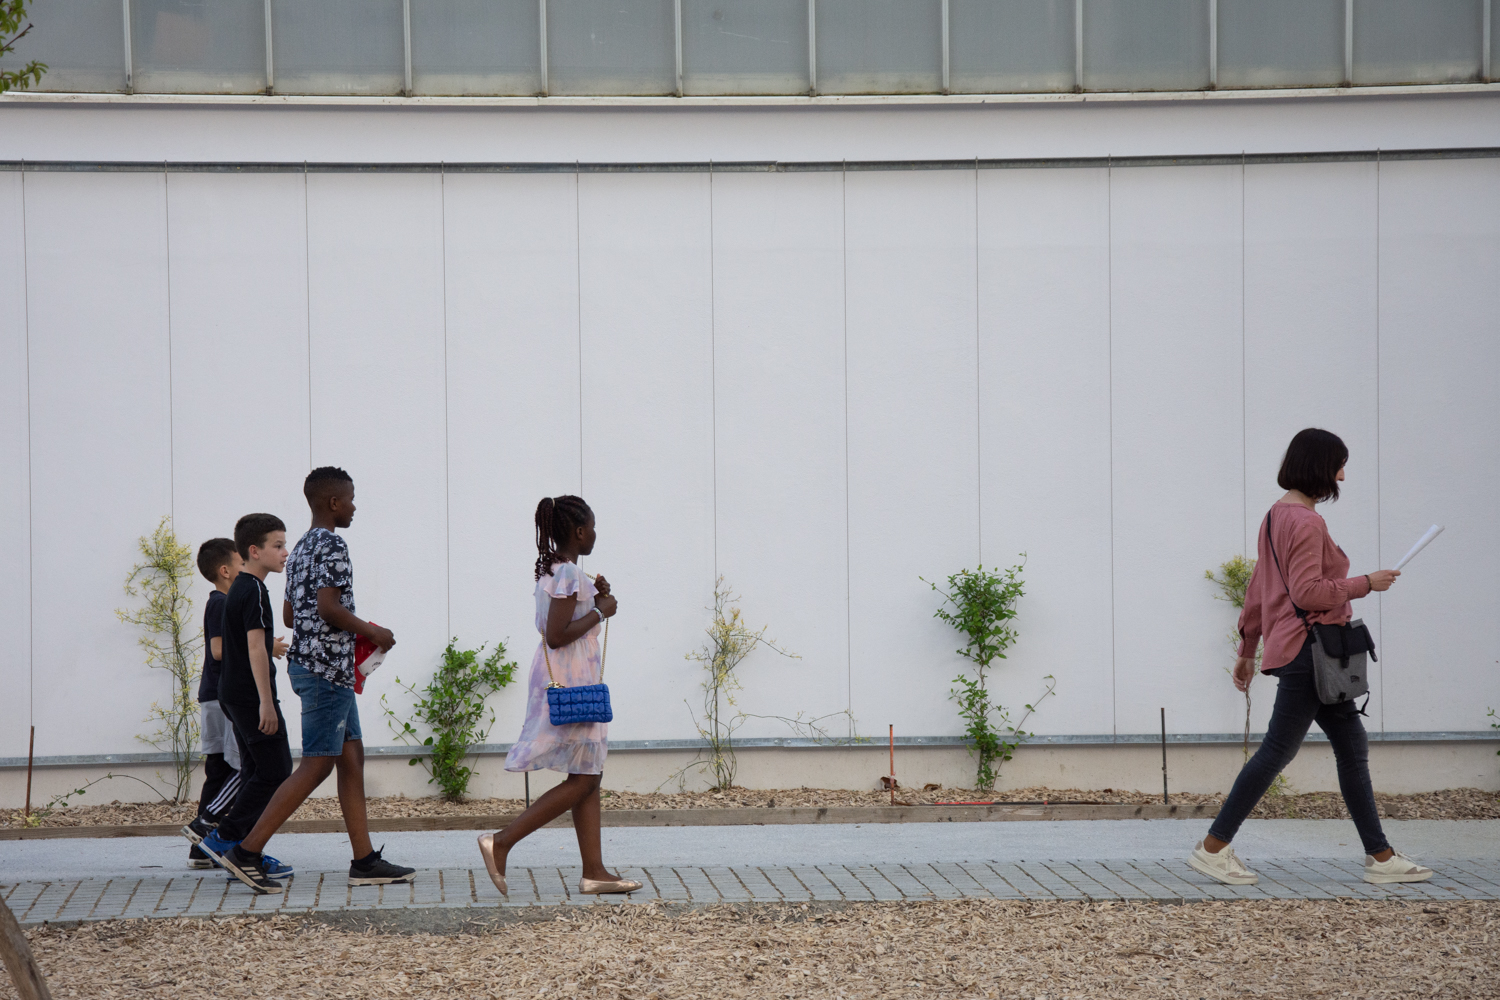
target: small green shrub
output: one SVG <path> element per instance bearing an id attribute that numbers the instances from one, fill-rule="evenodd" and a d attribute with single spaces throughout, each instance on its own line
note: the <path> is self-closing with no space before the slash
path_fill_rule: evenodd
<path id="1" fill-rule="evenodd" d="M 428 756 L 410 758 L 410 766 L 423 765 L 429 773 L 429 784 L 437 783 L 446 801 L 462 801 L 474 772 L 465 762 L 470 747 L 484 742 L 496 718 L 492 708 L 486 721 L 486 698 L 512 683 L 518 664 L 504 661 L 506 647 L 499 642 L 489 657 L 480 661 L 485 645 L 476 650 L 459 650 L 454 637 L 444 651 L 442 663 L 422 691 L 396 678 L 394 683 L 416 699 L 410 720 L 399 719 L 383 694 L 381 704 L 392 732 L 403 745 L 430 747 Z M 418 725 L 430 732 L 423 740 Z"/>
<path id="2" fill-rule="evenodd" d="M 934 616 L 952 626 L 966 637 L 966 644 L 956 652 L 976 665 L 974 678 L 962 673 L 952 681 L 959 686 L 950 690 L 950 698 L 957 702 L 960 717 L 966 722 L 964 734 L 976 763 L 976 788 L 993 789 L 1003 763 L 1013 758 L 1014 749 L 1032 735 L 1020 729 L 1036 707 L 1029 703 L 1020 721 L 1012 725 L 1008 709 L 992 699 L 988 688 L 989 672 L 1019 635 L 1010 623 L 1016 618 L 1016 602 L 1025 593 L 1021 574 L 1026 556 L 1022 554 L 1023 562 L 1000 573 L 980 566 L 974 570 L 961 570 L 947 578 L 947 590 L 923 578 L 943 599 Z M 1050 674 L 1044 679 L 1049 682 L 1037 704 L 1055 692 L 1056 680 Z"/>

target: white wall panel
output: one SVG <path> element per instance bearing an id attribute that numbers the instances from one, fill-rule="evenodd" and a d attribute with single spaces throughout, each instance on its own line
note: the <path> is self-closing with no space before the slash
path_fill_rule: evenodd
<path id="1" fill-rule="evenodd" d="M 864 732 L 878 732 L 894 721 L 908 735 L 955 733 L 962 727 L 948 695 L 952 679 L 966 662 L 954 655 L 958 634 L 931 616 L 939 599 L 918 576 L 937 581 L 978 561 L 975 231 L 975 179 L 971 173 L 857 173 L 848 175 L 847 207 L 850 565 L 852 710 Z"/>
<path id="2" fill-rule="evenodd" d="M 998 670 L 995 688 L 1003 703 L 1020 711 L 1044 692 L 1047 673 L 1057 677 L 1057 696 L 1043 703 L 1026 728 L 1037 733 L 1108 733 L 1113 725 L 1110 609 L 1109 338 L 1108 177 L 1105 170 L 1007 170 L 980 173 L 980 343 L 979 348 L 982 538 L 986 566 L 1010 567 L 1026 552 L 1026 594 L 1018 605 L 1018 642 Z"/>
<path id="3" fill-rule="evenodd" d="M 307 513 L 300 486 L 309 466 L 309 410 L 303 177 L 291 175 L 174 174 L 168 178 L 172 329 L 173 465 L 177 536 L 194 550 L 208 537 L 232 537 L 236 521 L 244 514 L 265 511 L 283 518 L 292 543 L 306 527 Z M 290 685 L 278 675 L 278 686 L 293 743 L 300 740 L 300 717 Z M 195 618 L 199 623 L 211 585 L 194 571 Z M 281 580 L 268 582 L 280 623 Z M 290 630 L 278 625 L 277 633 L 290 640 Z"/>
<path id="4" fill-rule="evenodd" d="M 451 631 L 466 649 L 502 640 L 519 666 L 516 685 L 491 700 L 498 714 L 490 742 L 515 740 L 525 713 L 527 676 L 537 647 L 531 567 L 535 559 L 534 512 L 541 497 L 579 492 L 580 461 L 575 177 L 568 175 L 458 175 L 446 177 L 448 295 L 450 557 L 452 561 Z"/>
<path id="5" fill-rule="evenodd" d="M 581 178 L 581 231 L 583 460 L 582 495 L 595 510 L 600 541 L 584 568 L 607 575 L 621 603 L 618 619 L 613 622 L 608 674 L 616 720 L 610 734 L 620 740 L 694 735 L 684 698 L 695 703 L 702 670 L 682 657 L 703 643 L 713 583 L 713 439 L 709 195 L 707 175 L 591 175 Z"/>
<path id="6" fill-rule="evenodd" d="M 27 752 L 28 728 L 31 723 L 30 522 L 28 455 L 28 384 L 22 176 L 17 172 L 0 173 L 0 518 L 9 528 L 0 539 L 0 561 L 9 569 L 0 585 L 0 633 L 10 637 L 7 654 L 0 660 L 0 688 L 6 695 L 0 702 L 0 756 L 21 756 Z"/>
<path id="7" fill-rule="evenodd" d="M 376 746 L 393 742 L 378 709 L 379 694 L 394 692 L 395 679 L 423 682 L 440 660 L 447 638 L 447 535 L 445 491 L 444 356 L 441 185 L 436 175 L 314 175 L 309 181 L 310 339 L 312 403 L 312 464 L 343 466 L 355 481 L 357 514 L 346 535 L 354 565 L 354 591 L 359 615 L 392 629 L 399 643 L 364 691 L 361 718 L 367 741 Z M 307 529 L 306 506 L 288 521 L 294 539 Z"/>
<path id="8" fill-rule="evenodd" d="M 1167 728 L 1177 732 L 1233 732 L 1243 724 L 1234 700 L 1224 693 L 1224 635 L 1210 623 L 1220 619 L 1202 572 L 1242 548 L 1243 484 L 1241 289 L 1241 179 L 1239 167 L 1117 168 L 1112 179 L 1112 296 L 1115 655 L 1117 730 L 1124 734 L 1159 730 L 1159 707 L 1167 708 Z"/>
<path id="9" fill-rule="evenodd" d="M 1494 442 L 1500 425 L 1500 340 L 1496 335 L 1500 302 L 1500 164 L 1493 160 L 1385 164 L 1381 169 L 1380 423 L 1382 564 L 1393 565 L 1431 523 L 1443 524 L 1447 532 L 1412 562 L 1390 591 L 1380 597 L 1384 613 L 1382 660 L 1386 728 L 1393 731 L 1486 729 L 1486 708 L 1500 708 L 1500 674 L 1492 635 L 1494 568 L 1500 561 L 1500 525 L 1495 501 L 1500 492 L 1500 451 Z"/>
<path id="10" fill-rule="evenodd" d="M 1351 573 L 1358 574 L 1378 568 L 1379 480 L 1376 335 L 1376 180 L 1374 163 L 1263 165 L 1247 167 L 1245 199 L 1245 542 L 1238 550 L 1254 558 L 1260 525 L 1270 508 L 1284 493 L 1275 480 L 1290 438 L 1305 427 L 1321 427 L 1340 435 L 1351 451 L 1341 500 L 1319 506 L 1331 534 L 1352 560 Z M 1261 678 L 1252 689 L 1252 729 L 1264 731 L 1274 700 L 1275 682 Z M 1354 612 L 1378 633 L 1380 619 L 1378 598 L 1354 602 Z M 1217 701 L 1244 706 L 1226 677 Z M 1379 726 L 1380 689 L 1376 684 L 1370 708 L 1372 729 Z M 1218 617 L 1234 630 L 1238 612 L 1223 604 Z"/>
<path id="11" fill-rule="evenodd" d="M 111 174 L 49 173 L 27 177 L 32 389 L 33 542 L 35 621 L 35 718 L 38 755 L 144 751 L 132 737 L 151 730 L 144 721 L 152 701 L 171 698 L 170 677 L 146 666 L 136 630 L 116 620 L 114 611 L 130 602 L 122 588 L 127 572 L 141 557 L 136 543 L 172 511 L 163 175 L 147 173 Z"/>
<path id="12" fill-rule="evenodd" d="M 760 649 L 742 664 L 740 707 L 753 714 L 814 717 L 842 711 L 848 706 L 848 682 L 844 340 L 842 270 L 842 180 L 836 173 L 808 174 L 721 174 L 714 177 L 715 301 L 715 424 L 717 432 L 718 564 L 729 585 L 740 595 L 747 622 L 802 658 L 791 660 Z M 784 723 L 752 719 L 742 731 L 745 736 L 790 736 Z M 824 723 L 831 733 L 846 734 L 848 721 L 835 718 Z"/>

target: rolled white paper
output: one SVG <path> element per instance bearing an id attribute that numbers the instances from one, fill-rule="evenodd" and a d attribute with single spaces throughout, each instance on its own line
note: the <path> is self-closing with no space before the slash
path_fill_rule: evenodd
<path id="1" fill-rule="evenodd" d="M 1398 571 L 1437 537 L 1445 528 L 1438 525 L 1433 525 L 1428 530 L 1393 568 Z"/>

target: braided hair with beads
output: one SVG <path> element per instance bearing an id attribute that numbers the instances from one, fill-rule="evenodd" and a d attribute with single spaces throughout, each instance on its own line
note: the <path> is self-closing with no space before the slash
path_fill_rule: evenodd
<path id="1" fill-rule="evenodd" d="M 587 503 L 579 497 L 570 494 L 556 497 L 546 497 L 539 502 L 535 515 L 537 549 L 539 554 L 534 567 L 535 580 L 551 573 L 553 565 L 560 560 L 558 553 L 559 547 L 572 535 L 576 528 L 585 526 L 593 515 Z"/>

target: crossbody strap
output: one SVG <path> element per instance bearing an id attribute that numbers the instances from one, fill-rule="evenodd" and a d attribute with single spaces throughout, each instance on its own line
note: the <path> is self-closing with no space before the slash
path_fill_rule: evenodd
<path id="1" fill-rule="evenodd" d="M 1297 606 L 1290 592 L 1289 585 L 1279 561 L 1274 545 L 1272 515 L 1275 506 L 1266 514 L 1266 530 L 1268 543 L 1278 572 L 1296 615 L 1310 628 L 1307 618 L 1307 612 Z"/>

